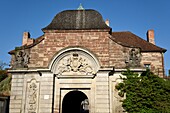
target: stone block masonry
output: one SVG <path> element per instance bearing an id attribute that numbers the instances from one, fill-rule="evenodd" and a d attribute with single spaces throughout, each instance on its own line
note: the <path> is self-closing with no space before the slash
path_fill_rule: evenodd
<path id="1" fill-rule="evenodd" d="M 23 92 L 24 77 L 24 76 L 23 72 L 22 74 L 14 74 L 12 77 L 11 89 L 10 104 L 10 113 L 21 113 L 22 111 L 22 106 Z"/>
<path id="2" fill-rule="evenodd" d="M 95 77 L 96 83 L 96 94 L 95 98 L 96 102 L 95 100 L 96 109 L 96 113 L 110 113 L 110 104 L 109 100 L 110 102 L 109 97 L 110 99 L 109 93 L 109 89 L 110 91 L 109 86 L 109 71 L 106 71 L 102 72 L 104 71 L 99 71 L 96 78 Z"/>

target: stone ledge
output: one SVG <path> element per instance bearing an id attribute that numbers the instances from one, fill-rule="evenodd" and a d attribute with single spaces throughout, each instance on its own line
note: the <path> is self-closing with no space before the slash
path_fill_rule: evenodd
<path id="1" fill-rule="evenodd" d="M 137 72 L 141 72 L 146 71 L 146 68 L 130 68 L 129 67 L 130 71 Z M 121 69 L 114 69 L 115 72 L 124 72 L 128 70 L 124 68 L 123 68 Z"/>
<path id="2" fill-rule="evenodd" d="M 78 79 L 87 78 L 91 79 L 89 78 L 94 78 L 96 76 L 94 75 L 59 75 L 55 76 L 59 79 L 66 78 L 66 79 L 75 78 Z"/>
<path id="3" fill-rule="evenodd" d="M 22 69 L 8 70 L 9 73 L 21 73 L 34 72 L 50 72 L 50 69 L 46 68 L 39 69 L 35 68 L 36 69 L 30 68 L 32 69 L 26 68 L 22 68 Z"/>

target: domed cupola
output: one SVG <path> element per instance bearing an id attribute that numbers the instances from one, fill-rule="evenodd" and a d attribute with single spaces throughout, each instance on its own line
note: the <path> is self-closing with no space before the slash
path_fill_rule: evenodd
<path id="1" fill-rule="evenodd" d="M 56 15 L 50 24 L 46 27 L 42 29 L 43 31 L 46 30 L 91 30 L 106 29 L 110 30 L 112 29 L 108 26 L 106 24 L 102 17 L 102 16 L 98 11 L 90 9 L 86 10 L 81 8 L 82 9 L 72 10 L 67 10 L 63 11 Z"/>

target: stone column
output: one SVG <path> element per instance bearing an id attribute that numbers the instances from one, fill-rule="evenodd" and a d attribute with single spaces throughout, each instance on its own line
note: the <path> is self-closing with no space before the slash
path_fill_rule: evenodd
<path id="1" fill-rule="evenodd" d="M 52 113 L 53 101 L 53 96 L 54 80 L 54 75 L 52 73 L 48 72 L 40 72 L 42 73 L 41 78 L 40 93 L 40 99 L 39 104 L 40 102 L 39 107 L 39 113 Z"/>
<path id="2" fill-rule="evenodd" d="M 103 70 L 99 70 L 95 79 L 96 79 L 96 88 L 95 101 L 96 107 L 95 105 L 96 113 L 110 113 L 110 96 L 109 89 L 110 91 L 109 86 L 109 73 L 113 70 L 109 69 L 101 69 Z"/>

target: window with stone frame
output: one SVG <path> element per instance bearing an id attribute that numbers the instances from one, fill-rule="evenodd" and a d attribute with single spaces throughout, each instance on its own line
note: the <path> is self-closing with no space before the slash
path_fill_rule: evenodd
<path id="1" fill-rule="evenodd" d="M 149 64 L 144 64 L 144 67 L 147 69 L 151 69 L 151 65 Z"/>

